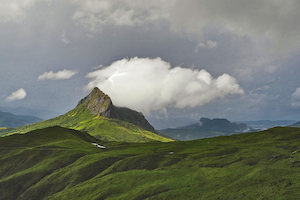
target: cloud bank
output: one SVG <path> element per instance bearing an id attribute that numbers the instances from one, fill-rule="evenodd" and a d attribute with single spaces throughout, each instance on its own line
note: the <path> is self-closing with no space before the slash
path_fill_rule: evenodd
<path id="1" fill-rule="evenodd" d="M 101 29 L 104 25 L 125 26 L 138 26 L 163 20 L 169 21 L 174 32 L 185 32 L 197 35 L 200 41 L 205 33 L 205 26 L 216 26 L 220 28 L 220 33 L 225 30 L 229 31 L 242 37 L 247 36 L 255 38 L 266 39 L 266 43 L 270 43 L 273 48 L 282 51 L 288 50 L 292 47 L 299 45 L 300 19 L 300 2 L 296 0 L 274 1 L 276 0 L 254 0 L 250 1 L 234 0 L 221 1 L 217 0 L 191 0 L 187 1 L 171 0 L 155 0 L 151 1 L 143 0 L 138 1 L 134 0 L 89 0 L 85 1 L 73 0 L 68 2 L 76 6 L 75 14 L 71 17 L 92 30 Z"/>
<path id="2" fill-rule="evenodd" d="M 265 39 L 275 48 L 280 51 L 285 51 L 300 44 L 300 19 L 300 11 L 300 1 L 296 0 L 287 0 L 283 1 L 269 0 L 254 0 L 250 1 L 234 0 L 221 1 L 217 0 L 191 0 L 187 1 L 171 0 L 154 0 L 150 1 L 144 0 L 88 0 L 84 1 L 78 0 L 71 0 L 66 1 L 75 8 L 72 19 L 91 30 L 101 30 L 104 26 L 111 25 L 119 27 L 122 26 L 141 26 L 150 23 L 155 23 L 160 20 L 169 21 L 173 31 L 191 33 L 198 36 L 200 42 L 205 32 L 205 26 L 216 26 L 220 28 L 220 34 L 225 30 L 229 31 L 242 37 L 247 36 L 256 38 Z M 6 21 L 10 20 L 17 21 L 25 17 L 29 9 L 39 2 L 50 2 L 59 0 L 2 0 L 0 3 L 0 21 Z"/>
<path id="3" fill-rule="evenodd" d="M 6 101 L 11 101 L 24 99 L 26 96 L 26 91 L 22 88 L 18 89 L 18 90 L 14 92 L 13 91 L 11 95 L 6 98 Z"/>
<path id="4" fill-rule="evenodd" d="M 96 86 L 111 97 L 113 102 L 117 106 L 122 106 L 147 113 L 153 110 L 163 110 L 169 107 L 181 108 L 201 106 L 217 98 L 221 98 L 229 94 L 243 94 L 243 90 L 238 84 L 236 79 L 227 74 L 223 74 L 217 78 L 213 78 L 206 70 L 193 70 L 179 67 L 179 66 L 172 68 L 170 64 L 159 58 L 152 59 L 135 57 L 130 59 L 125 58 L 117 61 L 106 67 L 87 74 L 87 78 L 91 79 L 85 88 L 89 90 Z"/>
<path id="5" fill-rule="evenodd" d="M 299 36 L 300 28 L 300 1 L 296 0 L 274 1 L 276 0 L 254 0 L 250 1 L 234 0 L 221 1 L 217 0 L 191 0 L 187 1 L 176 1 L 174 8 L 172 10 L 171 19 L 172 28 L 174 31 L 181 32 L 181 31 L 198 35 L 203 36 L 206 26 L 211 26 L 211 25 L 220 27 L 221 33 L 224 29 L 240 36 L 262 37 L 269 40 L 277 50 L 282 51 L 299 44 L 300 34 Z"/>
<path id="6" fill-rule="evenodd" d="M 47 72 L 46 72 L 38 77 L 38 80 L 47 80 L 45 79 L 54 80 L 59 80 L 68 79 L 72 77 L 73 76 L 79 72 L 74 71 L 70 70 L 63 69 L 65 70 L 62 70 L 55 73 L 53 71 Z"/>
<path id="7" fill-rule="evenodd" d="M 174 4 L 175 0 L 151 0 L 153 1 L 141 0 L 138 1 L 134 0 L 88 0 L 84 1 L 78 0 L 73 1 L 69 1 L 76 6 L 76 11 L 72 18 L 77 21 L 88 27 L 92 30 L 96 30 L 100 28 L 104 25 L 112 24 L 118 26 L 127 26 L 140 25 L 146 23 L 153 22 L 160 19 L 165 19 L 169 18 L 170 11 L 170 7 Z"/>

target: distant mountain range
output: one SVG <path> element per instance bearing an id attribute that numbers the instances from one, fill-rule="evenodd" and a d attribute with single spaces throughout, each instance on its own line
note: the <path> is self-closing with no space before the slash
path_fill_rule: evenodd
<path id="1" fill-rule="evenodd" d="M 25 126 L 14 128 L 15 129 L 0 130 L 0 135 L 7 135 L 17 133 L 25 133 L 34 130 L 54 126 L 60 126 L 86 132 L 95 137 L 104 141 L 114 141 L 137 142 L 144 142 L 156 140 L 165 142 L 173 140 L 156 132 L 143 115 L 143 114 L 127 108 L 122 108 L 114 106 L 109 96 L 105 94 L 97 88 L 94 88 L 89 95 L 82 99 L 74 109 L 63 115 L 51 119 Z"/>
<path id="2" fill-rule="evenodd" d="M 4 112 L 0 111 L 0 127 L 4 127 L 13 128 L 21 126 L 23 126 L 37 122 L 44 120 L 33 116 L 17 115 L 12 114 L 8 112 Z"/>
<path id="3" fill-rule="evenodd" d="M 0 110 L 0 111 L 4 112 L 8 112 L 13 114 L 16 115 L 34 116 L 43 119 L 48 119 L 52 118 L 61 114 L 61 113 L 53 111 L 54 110 L 48 110 L 36 108 L 19 107 L 11 108 L 13 107 L 2 107 L 1 105 Z"/>
<path id="4" fill-rule="evenodd" d="M 197 139 L 214 137 L 224 135 L 230 135 L 236 133 L 243 133 L 257 131 L 246 124 L 242 123 L 236 124 L 238 123 L 232 123 L 226 119 L 222 119 L 216 118 L 215 119 L 201 118 L 198 123 L 186 126 L 175 128 L 171 128 L 160 130 L 158 132 L 178 140 L 193 140 Z"/>
<path id="5" fill-rule="evenodd" d="M 292 120 L 259 120 L 255 121 L 239 121 L 234 123 L 244 123 L 251 127 L 255 129 L 261 130 L 265 130 L 271 128 L 280 126 L 281 127 L 289 126 L 297 122 L 298 121 Z"/>

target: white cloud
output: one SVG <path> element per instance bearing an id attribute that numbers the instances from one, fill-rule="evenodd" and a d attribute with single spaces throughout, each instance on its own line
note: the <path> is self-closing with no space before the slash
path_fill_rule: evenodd
<path id="1" fill-rule="evenodd" d="M 220 30 L 227 30 L 240 36 L 250 36 L 254 38 L 267 38 L 271 43 L 273 47 L 280 51 L 284 51 L 299 44 L 300 38 L 299 31 L 300 33 L 300 1 L 296 0 L 287 0 L 283 1 L 269 0 L 254 0 L 250 1 L 232 0 L 223 1 L 215 0 L 190 0 L 188 1 L 176 1 L 171 17 L 172 29 L 178 32 L 185 32 L 195 34 L 201 37 L 204 35 L 205 27 L 210 26 L 215 26 L 220 27 Z"/>
<path id="2" fill-rule="evenodd" d="M 111 24 L 117 26 L 127 26 L 140 25 L 146 23 L 151 22 L 162 19 L 167 19 L 169 18 L 171 6 L 173 5 L 175 0 L 154 0 L 150 1 L 146 0 L 138 0 L 140 1 L 132 0 L 88 0 L 84 1 L 78 0 L 73 0 L 69 2 L 73 4 L 77 7 L 75 14 L 73 15 L 73 19 L 78 21 L 93 30 L 101 29 L 103 25 Z"/>
<path id="3" fill-rule="evenodd" d="M 78 72 L 70 70 L 69 70 L 63 69 L 65 70 L 59 71 L 55 73 L 53 71 L 47 72 L 46 72 L 38 77 L 38 80 L 44 80 L 48 79 L 53 80 L 59 80 L 68 79 L 72 77 L 73 76 L 78 73 Z"/>
<path id="4" fill-rule="evenodd" d="M 3 21 L 18 21 L 24 17 L 27 10 L 33 6 L 35 2 L 35 0 L 1 0 L 0 3 L 0 20 Z"/>
<path id="5" fill-rule="evenodd" d="M 204 47 L 202 48 L 207 48 L 212 49 L 217 48 L 217 44 L 218 44 L 216 41 L 208 40 L 207 39 L 206 43 L 199 42 L 196 47 L 195 50 L 195 52 L 198 52 L 199 48 Z"/>
<path id="6" fill-rule="evenodd" d="M 63 31 L 61 38 L 63 42 L 63 43 L 68 44 L 72 42 L 68 39 L 67 39 L 65 31 Z"/>
<path id="7" fill-rule="evenodd" d="M 11 101 L 24 99 L 26 96 L 26 91 L 22 88 L 18 89 L 18 90 L 14 92 L 13 91 L 11 95 L 6 98 L 6 101 Z"/>
<path id="8" fill-rule="evenodd" d="M 297 88 L 295 92 L 291 95 L 291 105 L 294 107 L 300 107 L 300 87 L 298 88 Z"/>
<path id="9" fill-rule="evenodd" d="M 167 107 L 173 107 L 180 108 L 201 106 L 217 98 L 221 98 L 229 94 L 243 94 L 243 91 L 237 83 L 235 79 L 227 74 L 223 74 L 217 78 L 213 78 L 206 70 L 194 70 L 185 68 L 177 67 L 172 68 L 170 64 L 158 58 L 153 59 L 147 58 L 136 58 L 118 60 L 109 66 L 92 72 L 87 74 L 87 78 L 92 79 L 85 88 L 89 90 L 96 86 L 111 97 L 114 104 L 118 106 L 124 106 L 129 108 L 147 113 L 153 110 L 161 110 Z"/>

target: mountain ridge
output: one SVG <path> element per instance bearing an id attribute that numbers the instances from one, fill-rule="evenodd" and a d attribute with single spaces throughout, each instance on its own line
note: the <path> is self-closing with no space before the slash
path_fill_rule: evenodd
<path id="1" fill-rule="evenodd" d="M 119 108 L 114 106 L 110 98 L 106 95 L 98 88 L 94 88 L 89 95 L 79 101 L 75 108 L 63 115 L 47 120 L 30 125 L 19 127 L 14 129 L 0 130 L 0 135 L 7 135 L 17 133 L 25 133 L 37 129 L 53 126 L 60 126 L 86 132 L 99 139 L 106 141 L 144 142 L 155 140 L 167 142 L 173 140 L 160 134 L 156 133 L 154 129 L 144 117 L 142 114 L 127 108 Z"/>

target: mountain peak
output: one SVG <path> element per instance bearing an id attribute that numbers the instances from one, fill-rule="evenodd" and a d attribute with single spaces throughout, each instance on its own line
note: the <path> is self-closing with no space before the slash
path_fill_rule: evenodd
<path id="1" fill-rule="evenodd" d="M 77 106 L 79 106 L 83 104 L 92 114 L 102 116 L 109 118 L 111 118 L 113 113 L 113 109 L 114 107 L 111 100 L 109 96 L 102 92 L 99 88 L 95 87 L 91 92 L 91 93 L 81 100 L 79 101 Z"/>
<path id="2" fill-rule="evenodd" d="M 88 96 L 87 96 L 81 100 L 79 102 L 77 106 L 84 105 L 90 113 L 94 115 L 103 116 L 107 118 L 113 118 L 131 123 L 140 127 L 146 130 L 156 133 L 156 132 L 153 127 L 145 118 L 143 114 L 128 108 L 116 107 L 113 104 L 109 96 L 102 92 L 99 88 L 95 87 Z"/>

